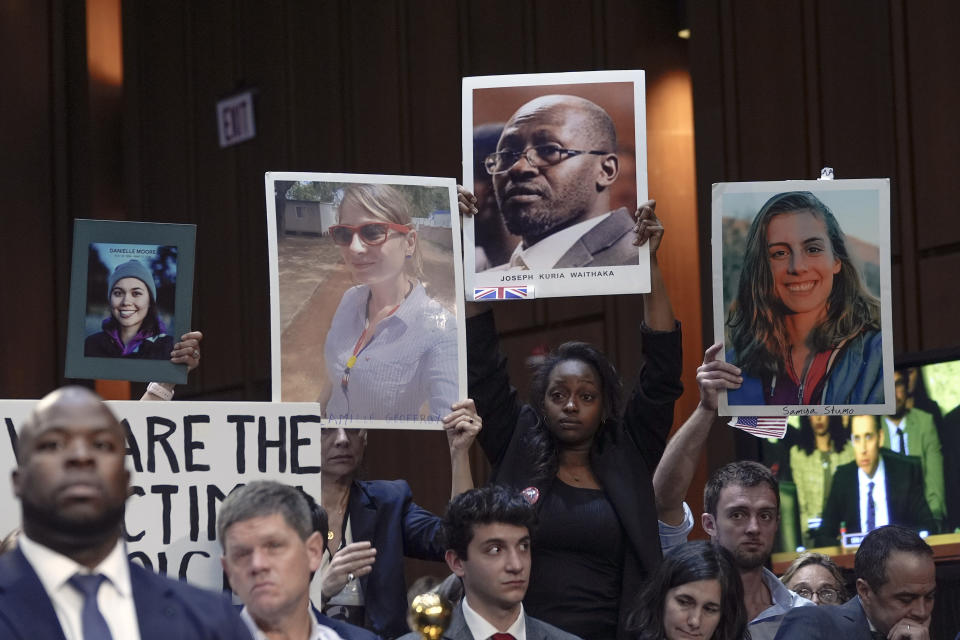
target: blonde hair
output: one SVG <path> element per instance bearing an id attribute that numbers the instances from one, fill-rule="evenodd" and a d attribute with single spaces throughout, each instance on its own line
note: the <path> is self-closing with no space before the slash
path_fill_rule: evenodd
<path id="1" fill-rule="evenodd" d="M 391 185 L 379 184 L 357 183 L 348 186 L 345 190 L 341 205 L 341 209 L 349 200 L 376 218 L 388 222 L 404 225 L 413 230 L 413 226 L 410 201 L 402 191 Z M 423 263 L 418 240 L 415 240 L 413 252 L 406 261 L 405 270 L 412 277 L 420 280 L 423 276 Z"/>

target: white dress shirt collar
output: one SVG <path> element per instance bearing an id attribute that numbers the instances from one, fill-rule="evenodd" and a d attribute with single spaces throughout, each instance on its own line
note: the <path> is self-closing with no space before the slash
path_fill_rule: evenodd
<path id="1" fill-rule="evenodd" d="M 34 570 L 51 601 L 67 640 L 82 640 L 80 615 L 83 604 L 83 595 L 67 582 L 76 573 L 87 574 L 96 573 L 104 575 L 107 579 L 101 586 L 98 595 L 98 605 L 114 637 L 119 638 L 139 640 L 139 632 L 125 546 L 120 538 L 103 561 L 91 570 L 68 557 L 31 540 L 26 534 L 21 534 L 18 540 L 18 546 Z"/>
<path id="2" fill-rule="evenodd" d="M 466 595 L 462 600 L 462 610 L 465 621 L 474 639 L 475 640 L 486 640 L 494 634 L 501 632 L 473 609 L 469 606 Z M 526 640 L 526 634 L 525 615 L 522 603 L 521 603 L 519 612 L 515 621 L 502 633 L 509 633 L 517 640 Z"/>
<path id="3" fill-rule="evenodd" d="M 867 533 L 867 498 L 870 482 L 874 482 L 873 494 L 872 494 L 875 506 L 875 527 L 885 526 L 890 522 L 886 495 L 885 468 L 882 454 L 879 459 L 877 468 L 872 478 L 868 477 L 862 469 L 858 468 L 859 500 L 860 532 Z"/>
<path id="4" fill-rule="evenodd" d="M 309 637 L 303 640 L 344 640 L 337 632 L 330 628 L 319 624 L 308 604 L 308 612 L 310 623 L 310 630 Z M 245 605 L 241 612 L 240 616 L 250 632 L 253 640 L 268 640 L 266 634 L 259 629 Z"/>
<path id="5" fill-rule="evenodd" d="M 518 244 L 509 262 L 510 268 L 524 268 L 532 270 L 542 270 L 551 269 L 569 249 L 573 247 L 580 238 L 612 214 L 609 212 L 600 216 L 586 220 L 556 232 L 524 250 L 523 243 Z"/>

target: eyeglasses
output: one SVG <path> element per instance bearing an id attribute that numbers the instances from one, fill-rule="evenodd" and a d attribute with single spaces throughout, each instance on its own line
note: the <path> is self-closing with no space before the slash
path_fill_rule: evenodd
<path id="1" fill-rule="evenodd" d="M 349 246 L 352 242 L 355 234 L 359 235 L 360 240 L 367 246 L 377 246 L 385 243 L 391 230 L 404 234 L 408 234 L 411 230 L 408 226 L 395 223 L 379 222 L 371 222 L 355 226 L 339 224 L 329 227 L 329 231 L 335 244 L 339 246 Z"/>
<path id="2" fill-rule="evenodd" d="M 825 587 L 815 592 L 806 587 L 802 587 L 795 590 L 796 594 L 804 598 L 812 601 L 814 593 L 816 594 L 820 602 L 831 604 L 837 602 L 839 598 L 839 593 L 835 588 Z"/>
<path id="3" fill-rule="evenodd" d="M 508 171 L 523 156 L 531 166 L 539 168 L 555 165 L 568 158 L 582 154 L 601 155 L 606 155 L 611 152 L 598 150 L 579 150 L 564 148 L 556 144 L 546 144 L 530 147 L 521 151 L 498 151 L 487 156 L 484 160 L 484 165 L 489 175 L 496 175 Z"/>

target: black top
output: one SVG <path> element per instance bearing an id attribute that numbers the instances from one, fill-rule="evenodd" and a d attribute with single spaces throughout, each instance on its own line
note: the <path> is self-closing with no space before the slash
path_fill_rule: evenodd
<path id="1" fill-rule="evenodd" d="M 540 512 L 540 525 L 535 531 L 532 541 L 533 562 L 530 581 L 531 587 L 524 602 L 527 611 L 535 617 L 551 620 L 554 624 L 580 637 L 601 640 L 616 638 L 618 623 L 625 539 L 619 518 L 602 490 L 573 487 L 557 479 L 549 493 L 544 496 Z"/>
<path id="2" fill-rule="evenodd" d="M 168 360 L 173 349 L 174 341 L 173 337 L 165 334 L 142 341 L 137 350 L 123 356 L 123 348 L 112 336 L 102 331 L 86 337 L 84 347 L 84 357 L 120 357 L 138 359 L 145 359 Z"/>

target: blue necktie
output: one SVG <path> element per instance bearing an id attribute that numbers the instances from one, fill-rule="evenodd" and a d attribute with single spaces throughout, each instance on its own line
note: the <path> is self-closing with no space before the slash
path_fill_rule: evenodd
<path id="1" fill-rule="evenodd" d="M 81 613 L 81 625 L 84 640 L 113 640 L 112 636 L 106 622 L 97 605 L 97 594 L 101 584 L 107 578 L 101 574 L 78 574 L 72 576 L 68 582 L 84 595 L 84 602 Z"/>
<path id="2" fill-rule="evenodd" d="M 899 452 L 904 455 L 908 455 L 905 439 L 905 434 L 904 430 L 898 427 L 896 433 L 899 439 Z"/>
<path id="3" fill-rule="evenodd" d="M 873 497 L 873 491 L 875 484 L 872 480 L 868 484 L 866 523 L 866 532 L 869 532 L 876 528 L 876 506 Z"/>

